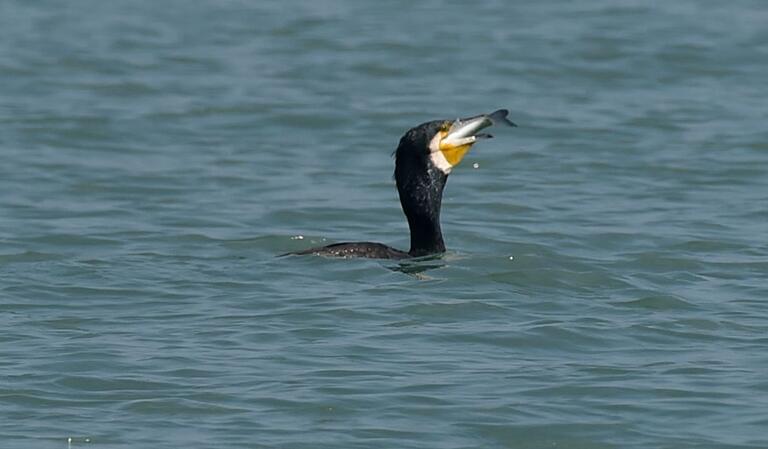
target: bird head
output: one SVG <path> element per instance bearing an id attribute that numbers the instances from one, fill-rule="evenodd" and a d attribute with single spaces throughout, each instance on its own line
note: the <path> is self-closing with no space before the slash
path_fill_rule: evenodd
<path id="1" fill-rule="evenodd" d="M 453 120 L 439 120 L 427 122 L 410 129 L 401 139 L 396 154 L 397 160 L 413 157 L 420 159 L 428 157 L 432 164 L 446 175 L 450 173 L 453 167 L 459 164 L 474 144 L 479 140 L 493 137 L 489 134 L 479 132 L 499 122 L 511 126 L 517 126 L 507 119 L 508 110 L 502 109 L 489 114 L 485 114 Z"/>

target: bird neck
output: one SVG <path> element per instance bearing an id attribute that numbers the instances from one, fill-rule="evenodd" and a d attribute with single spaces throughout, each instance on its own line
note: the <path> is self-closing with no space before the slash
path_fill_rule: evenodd
<path id="1" fill-rule="evenodd" d="M 423 219 L 419 217 L 408 217 L 410 232 L 410 244 L 409 255 L 413 257 L 418 257 L 433 254 L 437 254 L 445 252 L 445 246 L 440 227 L 439 218 L 433 219 Z"/>
<path id="2" fill-rule="evenodd" d="M 443 191 L 448 176 L 435 167 L 429 165 L 425 167 L 421 167 L 409 171 L 408 176 L 398 177 L 396 173 L 398 191 L 403 211 L 407 218 L 410 230 L 410 246 L 409 255 L 415 257 L 445 252 L 445 248 L 440 225 L 440 214 Z"/>

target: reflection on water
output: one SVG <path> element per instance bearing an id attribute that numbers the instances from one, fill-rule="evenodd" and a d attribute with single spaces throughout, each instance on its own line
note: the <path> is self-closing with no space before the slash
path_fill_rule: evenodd
<path id="1" fill-rule="evenodd" d="M 400 272 L 411 276 L 419 280 L 427 280 L 432 279 L 425 274 L 428 271 L 443 268 L 447 263 L 443 255 L 433 255 L 410 259 L 402 261 L 398 261 L 397 265 L 387 265 L 387 268 L 395 272 Z"/>

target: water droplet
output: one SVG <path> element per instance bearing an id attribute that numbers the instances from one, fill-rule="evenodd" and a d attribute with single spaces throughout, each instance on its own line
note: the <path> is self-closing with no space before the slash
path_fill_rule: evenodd
<path id="1" fill-rule="evenodd" d="M 473 168 L 477 169 L 478 167 L 479 169 L 479 163 L 475 162 L 474 164 L 473 162 Z"/>

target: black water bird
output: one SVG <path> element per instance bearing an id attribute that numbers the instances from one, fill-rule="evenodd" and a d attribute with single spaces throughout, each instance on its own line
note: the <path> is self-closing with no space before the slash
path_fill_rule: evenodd
<path id="1" fill-rule="evenodd" d="M 445 253 L 445 246 L 440 225 L 440 213 L 443 190 L 451 170 L 458 165 L 474 143 L 481 139 L 493 136 L 478 132 L 498 122 L 511 126 L 517 126 L 507 119 L 508 110 L 502 109 L 495 112 L 452 121 L 440 120 L 426 122 L 407 131 L 400 141 L 395 154 L 395 179 L 403 212 L 407 218 L 410 230 L 410 250 L 405 252 L 380 243 L 368 242 L 345 242 L 293 252 L 286 255 L 318 255 L 350 258 L 355 257 L 389 259 L 401 259 Z"/>

